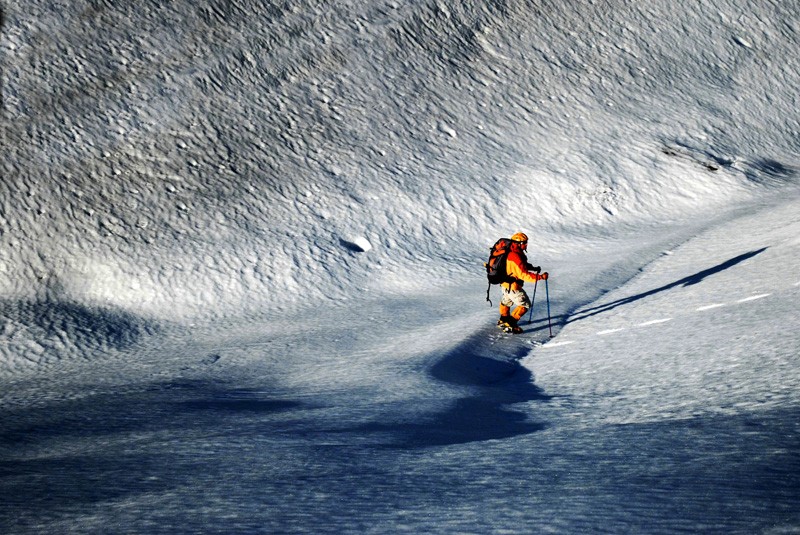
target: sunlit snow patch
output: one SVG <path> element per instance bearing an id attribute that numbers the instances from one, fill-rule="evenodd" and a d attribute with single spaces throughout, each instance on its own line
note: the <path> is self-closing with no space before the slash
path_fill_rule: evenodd
<path id="1" fill-rule="evenodd" d="M 622 328 L 614 328 L 610 329 L 604 330 L 597 332 L 598 335 L 603 336 L 619 332 L 625 329 Z"/>
<path id="2" fill-rule="evenodd" d="M 756 300 L 767 297 L 772 294 L 766 293 L 764 294 L 760 294 L 751 296 L 738 300 L 737 303 L 742 303 L 750 301 Z"/>
<path id="3" fill-rule="evenodd" d="M 574 343 L 574 341 L 558 341 L 560 342 L 555 342 L 547 343 L 542 346 L 545 348 L 551 348 L 563 346 L 568 345 Z"/>
<path id="4" fill-rule="evenodd" d="M 742 46 L 749 49 L 753 48 L 753 46 L 748 40 L 743 37 L 739 36 L 735 36 L 734 41 L 741 46 Z"/>
<path id="5" fill-rule="evenodd" d="M 341 244 L 345 247 L 351 251 L 356 252 L 367 252 L 371 250 L 372 246 L 368 239 L 364 237 L 360 236 L 353 239 L 340 239 Z"/>
<path id="6" fill-rule="evenodd" d="M 696 311 L 703 311 L 710 310 L 715 308 L 719 308 L 725 306 L 724 304 L 720 303 L 716 303 L 712 304 L 701 306 L 696 309 Z"/>
<path id="7" fill-rule="evenodd" d="M 658 319 L 652 320 L 637 324 L 638 327 L 646 326 L 658 324 L 668 322 L 672 320 L 672 318 L 662 318 Z"/>

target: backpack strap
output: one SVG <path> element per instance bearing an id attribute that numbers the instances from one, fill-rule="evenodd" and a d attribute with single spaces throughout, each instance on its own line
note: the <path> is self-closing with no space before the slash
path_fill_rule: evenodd
<path id="1" fill-rule="evenodd" d="M 487 288 L 486 299 L 486 301 L 488 301 L 491 307 L 492 306 L 493 306 L 491 299 L 490 301 L 490 296 L 491 284 L 490 282 Z"/>

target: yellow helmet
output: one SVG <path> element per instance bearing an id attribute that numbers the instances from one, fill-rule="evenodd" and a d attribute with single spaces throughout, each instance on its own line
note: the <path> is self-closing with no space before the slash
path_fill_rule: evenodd
<path id="1" fill-rule="evenodd" d="M 521 232 L 517 232 L 510 238 L 512 241 L 519 242 L 526 242 L 529 240 L 528 239 L 527 235 Z"/>

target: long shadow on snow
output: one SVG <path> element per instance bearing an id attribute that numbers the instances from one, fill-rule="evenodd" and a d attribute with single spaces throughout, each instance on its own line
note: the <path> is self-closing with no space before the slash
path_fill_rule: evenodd
<path id="1" fill-rule="evenodd" d="M 228 387 L 222 383 L 194 380 L 178 380 L 120 387 L 115 387 L 114 391 L 104 391 L 102 386 L 86 388 L 93 393 L 62 401 L 0 412 L 0 464 L 4 451 L 36 447 L 39 443 L 77 438 L 100 440 L 111 436 L 133 432 L 161 433 L 165 430 L 195 429 L 200 423 L 229 418 L 231 414 L 246 417 L 250 415 L 265 415 L 300 408 L 302 403 L 289 399 L 275 398 L 263 393 Z"/>
<path id="2" fill-rule="evenodd" d="M 540 318 L 528 324 L 526 337 L 502 337 L 494 342 L 489 332 L 479 332 L 442 357 L 430 372 L 435 379 L 455 385 L 473 387 L 475 394 L 459 400 L 448 409 L 434 414 L 422 422 L 378 422 L 360 427 L 354 431 L 369 433 L 387 432 L 401 436 L 399 440 L 389 446 L 403 448 L 419 448 L 505 438 L 534 432 L 545 428 L 544 424 L 529 421 L 525 414 L 512 410 L 509 406 L 530 401 L 547 401 L 552 398 L 534 384 L 532 373 L 518 362 L 531 349 L 523 344 L 535 333 L 551 328 L 547 319 Z M 598 306 L 552 316 L 552 330 L 556 332 L 565 325 L 639 300 L 680 285 L 686 286 L 698 284 L 708 277 L 732 267 L 763 252 L 766 247 L 739 255 L 717 265 L 654 289 Z"/>
<path id="3" fill-rule="evenodd" d="M 422 422 L 406 423 L 390 423 L 378 422 L 360 427 L 357 431 L 370 433 L 389 432 L 400 437 L 388 447 L 412 449 L 506 438 L 532 433 L 544 429 L 545 424 L 530 421 L 527 414 L 511 409 L 511 405 L 532 401 L 547 401 L 551 398 L 533 383 L 533 374 L 519 363 L 520 359 L 529 352 L 530 346 L 524 346 L 526 339 L 504 336 L 495 340 L 486 330 L 477 333 L 443 356 L 429 372 L 437 380 L 454 385 L 472 387 L 474 395 L 459 399 L 446 410 L 433 414 Z"/>
<path id="4" fill-rule="evenodd" d="M 100 306 L 92 307 L 62 299 L 48 298 L 38 301 L 0 300 L 0 319 L 8 318 L 25 326 L 27 330 L 45 350 L 56 355 L 60 353 L 59 349 L 66 344 L 73 345 L 77 348 L 94 349 L 102 348 L 127 349 L 134 345 L 143 337 L 158 332 L 158 327 L 156 323 L 123 310 Z"/>
<path id="5" fill-rule="evenodd" d="M 302 407 L 299 401 L 273 397 L 261 392 L 238 389 L 216 382 L 192 380 L 178 380 L 120 387 L 90 386 L 85 395 L 35 406 L 0 411 L 0 512 L 0 531 L 6 532 L 45 520 L 59 517 L 66 510 L 84 511 L 85 506 L 150 493 L 160 494 L 185 485 L 209 484 L 229 478 L 230 458 L 238 458 L 250 451 L 254 438 L 268 432 L 276 434 L 284 431 L 284 426 L 270 416 Z"/>
<path id="6" fill-rule="evenodd" d="M 700 283 L 706 278 L 736 265 L 765 251 L 767 247 L 741 254 L 717 265 L 657 288 L 608 303 L 584 309 L 577 308 L 562 314 L 553 315 L 550 319 L 540 317 L 540 310 L 537 310 L 537 318 L 526 325 L 539 325 L 535 327 L 528 327 L 525 331 L 532 332 L 542 331 L 550 328 L 550 322 L 554 332 L 565 325 L 591 317 L 634 302 L 681 285 L 688 286 Z"/>
<path id="7" fill-rule="evenodd" d="M 740 255 L 714 266 L 660 287 L 649 290 L 645 292 L 624 298 L 605 304 L 581 310 L 576 311 L 571 315 L 554 318 L 562 324 L 570 323 L 584 319 L 645 298 L 680 285 L 688 286 L 700 283 L 706 278 L 710 276 L 730 268 L 765 251 L 767 247 L 755 250 Z"/>

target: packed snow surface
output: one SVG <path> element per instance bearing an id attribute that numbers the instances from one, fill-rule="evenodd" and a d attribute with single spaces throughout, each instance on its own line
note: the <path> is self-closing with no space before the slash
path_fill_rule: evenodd
<path id="1" fill-rule="evenodd" d="M 720 0 L 439 2 L 435 1 L 34 1 L 4 7 L 2 19 L 2 164 L 0 184 L 0 522 L 2 533 L 380 533 L 627 532 L 793 533 L 800 531 L 800 120 L 798 112 L 800 8 L 796 2 Z M 496 330 L 496 309 L 485 302 L 484 258 L 496 238 L 527 232 L 530 260 L 552 276 L 527 288 L 535 303 L 520 336 Z"/>

